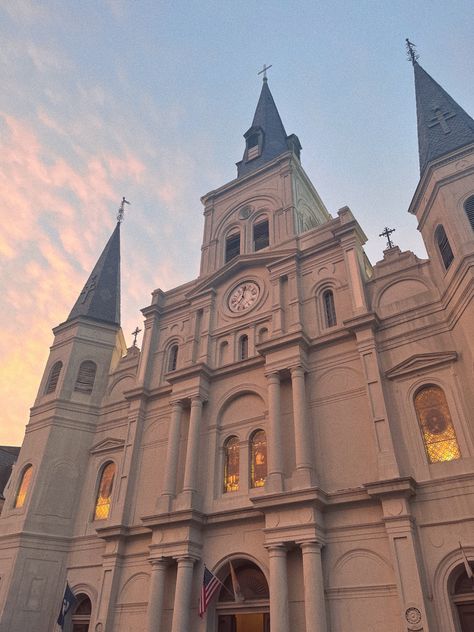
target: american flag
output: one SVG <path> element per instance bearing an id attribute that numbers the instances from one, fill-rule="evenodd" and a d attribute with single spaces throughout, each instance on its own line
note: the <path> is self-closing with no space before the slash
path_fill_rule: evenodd
<path id="1" fill-rule="evenodd" d="M 204 565 L 204 572 L 200 598 L 199 603 L 199 609 L 198 613 L 201 618 L 203 615 L 206 611 L 212 597 L 216 591 L 223 583 L 210 571 Z"/>

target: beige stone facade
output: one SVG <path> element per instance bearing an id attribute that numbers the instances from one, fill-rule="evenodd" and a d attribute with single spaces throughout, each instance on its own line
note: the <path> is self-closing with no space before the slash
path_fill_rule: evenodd
<path id="1" fill-rule="evenodd" d="M 286 149 L 203 198 L 205 220 L 200 277 L 168 292 L 154 290 L 152 304 L 143 310 L 145 322 L 142 350 L 125 348 L 118 324 L 79 314 L 59 326 L 0 519 L 0 629 L 5 632 L 54 630 L 66 578 L 75 594 L 90 600 L 91 612 L 67 621 L 66 630 L 173 632 L 466 632 L 474 597 L 459 587 L 465 572 L 460 542 L 468 559 L 474 559 L 474 357 L 474 230 L 465 204 L 474 194 L 474 143 L 436 157 L 425 167 L 411 206 L 430 256 L 426 261 L 396 247 L 386 249 L 383 260 L 372 266 L 362 251 L 366 236 L 347 206 L 331 217 L 301 166 L 294 136 Z M 216 592 L 203 619 L 197 617 L 204 562 L 227 586 Z M 108 463 L 116 464 L 107 518 L 96 515 L 101 474 Z M 447 267 L 435 233 L 442 224 L 454 257 Z M 266 452 L 257 464 L 251 448 L 256 431 L 265 432 Z M 230 599 L 230 563 L 234 568 L 245 599 Z M 31 479 L 23 503 L 17 502 L 22 476 L 31 464 Z M 240 235 L 239 254 L 226 263 L 229 237 Z M 268 245 L 256 247 L 255 225 L 268 226 Z M 234 438 L 232 491 L 227 491 L 230 438 Z M 87 361 L 98 367 L 89 390 L 90 373 L 78 378 Z M 255 484 L 255 465 L 265 469 L 265 485 Z M 435 413 L 442 416 L 442 424 L 423 434 Z M 50 387 L 52 368 L 62 363 L 53 391 Z M 244 162 L 253 148 L 249 140 Z"/>

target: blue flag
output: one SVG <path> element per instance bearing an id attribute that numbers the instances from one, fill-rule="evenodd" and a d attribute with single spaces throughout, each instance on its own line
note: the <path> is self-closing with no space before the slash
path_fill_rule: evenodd
<path id="1" fill-rule="evenodd" d="M 67 582 L 62 603 L 59 615 L 57 621 L 58 625 L 63 629 L 64 624 L 66 615 L 71 608 L 76 604 L 77 600 L 68 583 Z"/>

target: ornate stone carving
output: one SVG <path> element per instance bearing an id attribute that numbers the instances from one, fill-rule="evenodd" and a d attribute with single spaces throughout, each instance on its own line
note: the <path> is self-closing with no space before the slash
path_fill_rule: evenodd
<path id="1" fill-rule="evenodd" d="M 405 617 L 408 623 L 411 624 L 415 624 L 420 623 L 421 619 L 421 613 L 419 609 L 415 607 L 410 607 L 406 610 L 405 615 Z"/>

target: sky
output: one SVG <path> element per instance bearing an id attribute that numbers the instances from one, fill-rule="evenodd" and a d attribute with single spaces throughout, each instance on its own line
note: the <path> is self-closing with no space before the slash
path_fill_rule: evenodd
<path id="1" fill-rule="evenodd" d="M 114 227 L 122 195 L 130 201 L 122 229 L 122 325 L 128 345 L 155 288 L 169 289 L 198 276 L 203 222 L 201 196 L 233 179 L 244 148 L 243 134 L 250 126 L 261 87 L 260 68 L 269 63 L 268 82 L 288 134 L 297 133 L 303 147 L 302 164 L 332 215 L 348 204 L 368 236 L 366 251 L 373 264 L 382 257 L 385 242 L 378 235 L 386 225 L 395 228 L 394 242 L 424 258 L 426 254 L 413 217 L 406 212 L 419 178 L 413 77 L 404 46 L 406 36 L 416 44 L 422 66 L 473 116 L 474 110 L 472 39 L 474 13 L 471 0 L 319 0 L 239 0 L 127 0 L 0 0 L 0 209 L 2 228 L 0 235 L 0 398 L 3 410 L 0 426 L 0 445 L 20 445 L 53 339 L 52 328 L 65 320 Z"/>

